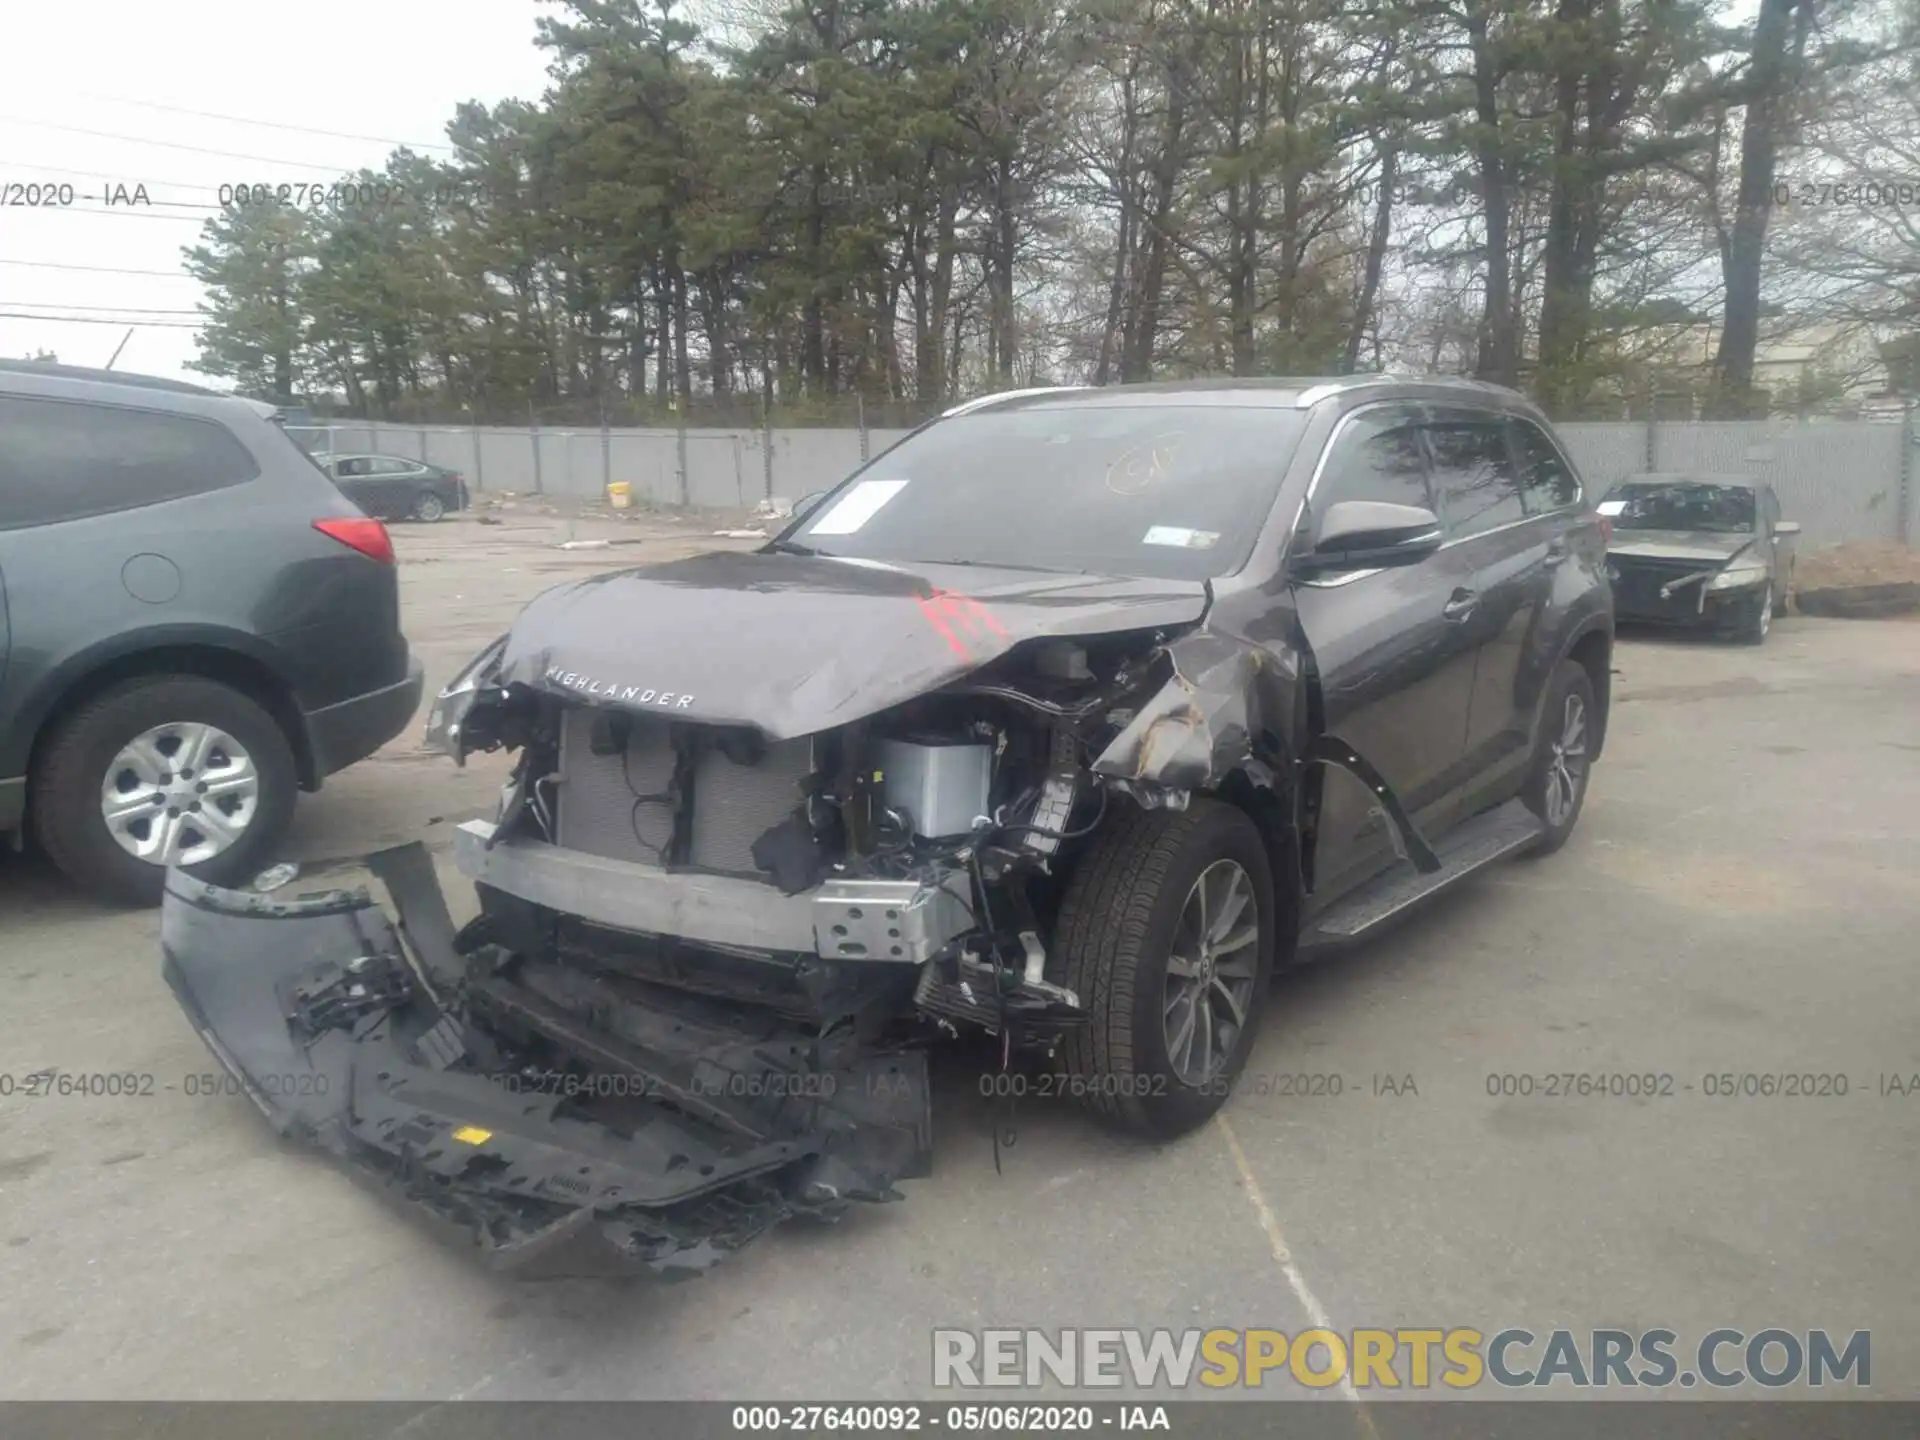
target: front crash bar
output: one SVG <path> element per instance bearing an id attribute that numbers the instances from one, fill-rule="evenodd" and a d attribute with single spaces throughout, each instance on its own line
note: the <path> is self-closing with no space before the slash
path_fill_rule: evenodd
<path id="1" fill-rule="evenodd" d="M 363 888 L 282 900 L 209 886 L 171 870 L 161 908 L 163 974 L 200 1037 L 279 1133 L 324 1152 L 368 1187 L 430 1221 L 494 1268 L 532 1276 L 623 1273 L 675 1278 L 699 1272 L 795 1213 L 837 1214 L 850 1201 L 896 1199 L 891 1181 L 926 1173 L 931 1147 L 925 1054 L 868 1050 L 848 1064 L 845 1101 L 782 1111 L 783 1123 L 727 1128 L 694 1105 L 674 1106 L 652 1078 L 668 1061 L 612 1042 L 595 1049 L 597 1060 L 626 1068 L 589 1071 L 580 1090 L 523 1087 L 525 1034 L 490 1028 L 503 1011 L 531 1017 L 536 1007 L 513 1002 L 515 958 L 493 947 L 462 957 L 446 939 L 445 909 L 422 846 L 372 856 L 368 865 L 390 883 L 399 929 Z M 606 1115 L 595 1097 L 618 1092 L 618 1117 Z M 667 1058 L 696 1069 L 710 1060 L 692 1052 Z M 808 1093 L 833 1097 L 830 1071 Z M 432 952 L 431 958 L 410 951 L 401 936 Z"/>

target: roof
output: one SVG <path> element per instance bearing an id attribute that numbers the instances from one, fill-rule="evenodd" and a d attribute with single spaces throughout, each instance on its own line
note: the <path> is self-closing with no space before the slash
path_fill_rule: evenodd
<path id="1" fill-rule="evenodd" d="M 1625 476 L 1617 483 L 1626 484 L 1693 484 L 1748 488 L 1768 488 L 1766 481 L 1748 474 L 1708 472 L 1647 472 Z"/>
<path id="2" fill-rule="evenodd" d="M 111 384 L 118 386 L 182 393 L 221 398 L 230 398 L 210 388 L 182 381 L 109 370 L 30 360 L 0 359 L 0 373 L 15 373 Z"/>
<path id="3" fill-rule="evenodd" d="M 1326 399 L 1355 390 L 1382 387 L 1428 388 L 1535 409 L 1517 390 L 1463 377 L 1418 375 L 1390 372 L 1336 376 L 1215 377 L 1096 387 L 1084 386 L 1044 387 L 1007 391 L 970 400 L 945 411 L 943 418 L 985 410 L 1061 404 L 1105 405 L 1194 403 L 1269 408 L 1307 409 Z"/>

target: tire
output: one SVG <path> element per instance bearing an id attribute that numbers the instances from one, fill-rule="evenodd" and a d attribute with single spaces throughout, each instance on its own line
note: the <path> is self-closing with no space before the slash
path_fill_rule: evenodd
<path id="1" fill-rule="evenodd" d="M 1746 602 L 1734 624 L 1733 635 L 1738 642 L 1749 645 L 1759 645 L 1764 643 L 1770 631 L 1771 621 L 1775 613 L 1773 585 L 1769 579 L 1759 595 Z"/>
<path id="2" fill-rule="evenodd" d="M 31 779 L 30 809 L 36 840 L 71 881 L 104 899 L 137 904 L 157 904 L 165 884 L 165 865 L 126 849 L 105 816 L 109 784 L 131 804 L 159 794 L 153 818 L 177 813 L 167 800 L 179 799 L 182 824 L 157 832 L 143 809 L 117 828 L 133 842 L 159 846 L 170 832 L 187 856 L 204 849 L 206 857 L 183 866 L 193 876 L 224 886 L 244 883 L 262 870 L 290 821 L 298 785 L 293 751 L 276 720 L 254 700 L 229 686 L 195 676 L 157 676 L 131 680 L 105 690 L 64 720 L 48 743 Z M 205 743 L 204 779 L 162 769 L 163 782 L 149 772 L 181 755 L 181 746 L 196 740 Z M 229 820 L 227 838 L 193 829 L 194 803 Z M 206 800 L 208 785 L 227 792 Z"/>
<path id="3" fill-rule="evenodd" d="M 1144 810 L 1121 804 L 1069 881 L 1057 922 L 1054 947 L 1060 981 L 1077 991 L 1091 1023 L 1068 1030 L 1063 1049 L 1064 1088 L 1115 1127 L 1154 1139 L 1169 1139 L 1203 1124 L 1222 1106 L 1253 1045 L 1265 1002 L 1278 936 L 1271 861 L 1253 820 L 1230 804 L 1197 798 L 1186 811 Z M 1187 975 L 1169 974 L 1193 894 L 1204 872 L 1215 904 L 1225 904 L 1236 869 L 1245 886 L 1258 926 L 1254 939 L 1214 959 L 1189 958 Z M 1188 1036 L 1185 1075 L 1171 1050 L 1181 1031 L 1178 994 L 1168 1014 L 1169 979 L 1188 994 L 1204 989 L 1207 1008 L 1186 1007 L 1195 1030 Z M 1220 1034 L 1221 1063 L 1210 1068 L 1194 1058 L 1203 1018 L 1210 1038 Z M 1217 938 L 1232 940 L 1243 927 L 1229 918 Z M 1227 1038 L 1225 1024 L 1237 999 L 1241 1022 Z M 1216 986 L 1203 983 L 1200 965 L 1220 977 Z"/>
<path id="4" fill-rule="evenodd" d="M 1520 797 L 1525 805 L 1547 827 L 1541 838 L 1525 852 L 1536 858 L 1556 852 L 1567 842 L 1578 820 L 1590 782 L 1596 711 L 1591 682 L 1584 668 L 1572 660 L 1562 660 L 1555 669 L 1541 713 L 1540 729 L 1535 738 L 1533 759 Z M 1566 787 L 1570 782 L 1572 790 L 1569 804 Z M 1577 729 L 1577 740 L 1569 740 Z"/>
<path id="5" fill-rule="evenodd" d="M 434 523 L 440 521 L 447 512 L 447 506 L 438 494 L 430 490 L 419 492 L 414 501 L 410 513 L 412 519 L 422 523 Z"/>

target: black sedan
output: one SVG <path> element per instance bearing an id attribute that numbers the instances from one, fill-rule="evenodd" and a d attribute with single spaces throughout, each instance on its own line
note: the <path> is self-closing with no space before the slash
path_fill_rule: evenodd
<path id="1" fill-rule="evenodd" d="M 1617 619 L 1707 628 L 1756 644 L 1765 640 L 1773 617 L 1783 612 L 1791 589 L 1797 523 L 1781 520 L 1779 501 L 1768 484 L 1745 475 L 1689 474 L 1640 474 L 1619 482 L 1597 506 L 1612 527 L 1608 556 Z"/>
<path id="2" fill-rule="evenodd" d="M 390 521 L 408 519 L 430 523 L 468 507 L 468 491 L 463 476 L 446 468 L 403 457 L 377 454 L 335 454 L 315 456 L 316 461 L 332 476 L 343 493 L 370 516 Z"/>

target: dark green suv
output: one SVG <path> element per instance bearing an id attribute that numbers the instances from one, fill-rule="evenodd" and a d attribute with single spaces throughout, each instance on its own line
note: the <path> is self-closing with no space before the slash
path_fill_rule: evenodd
<path id="1" fill-rule="evenodd" d="M 372 752 L 407 725 L 419 703 L 423 675 L 400 629 L 397 579 L 391 542 L 256 405 L 184 383 L 47 364 L 0 361 L 0 834 L 31 835 L 70 878 L 107 897 L 156 902 L 169 865 L 223 884 L 245 881 L 267 862 L 291 815 L 296 793 Z"/>

